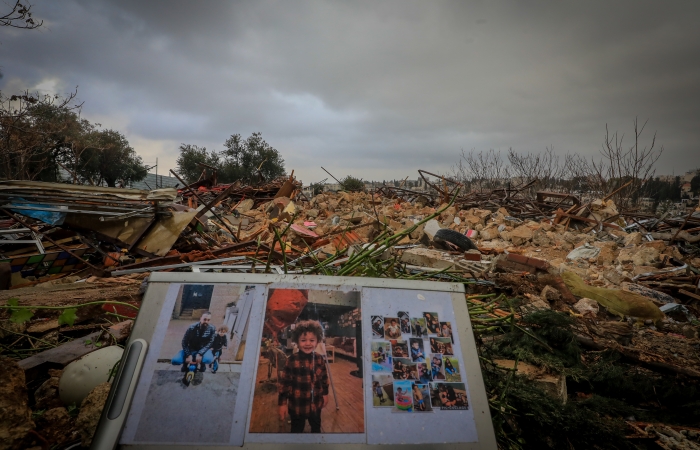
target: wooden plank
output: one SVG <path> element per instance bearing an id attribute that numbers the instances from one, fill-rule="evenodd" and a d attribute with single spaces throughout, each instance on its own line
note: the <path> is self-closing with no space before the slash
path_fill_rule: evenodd
<path id="1" fill-rule="evenodd" d="M 562 220 L 559 218 L 567 218 L 581 221 L 594 224 L 599 224 L 596 220 L 568 213 L 558 210 L 556 213 L 557 219 Z M 601 222 L 603 226 L 619 230 L 623 230 L 617 225 L 605 222 Z M 558 222 L 555 218 L 555 223 L 559 223 Z"/>
<path id="2" fill-rule="evenodd" d="M 680 288 L 678 292 L 692 298 L 696 300 L 700 300 L 700 295 L 695 294 Z"/>

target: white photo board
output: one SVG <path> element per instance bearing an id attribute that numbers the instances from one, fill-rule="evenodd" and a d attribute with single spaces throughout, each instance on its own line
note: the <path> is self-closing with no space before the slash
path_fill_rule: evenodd
<path id="1" fill-rule="evenodd" d="M 393 444 L 455 445 L 473 450 L 496 447 L 462 284 L 312 276 L 154 273 L 129 342 L 140 338 L 149 344 L 142 368 L 132 381 L 135 390 L 119 440 L 120 448 L 279 448 L 279 444 L 302 444 L 320 448 L 339 448 Z M 211 338 L 210 329 L 216 332 L 213 346 L 201 348 L 203 366 L 182 359 L 200 342 L 191 336 Z M 110 424 L 104 416 L 95 438 L 98 443 Z M 294 376 L 307 368 L 312 377 L 309 385 Z M 186 375 L 196 366 L 192 378 Z"/>

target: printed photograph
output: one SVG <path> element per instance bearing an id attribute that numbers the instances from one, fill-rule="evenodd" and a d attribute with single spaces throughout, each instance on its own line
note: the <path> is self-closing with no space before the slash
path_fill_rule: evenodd
<path id="1" fill-rule="evenodd" d="M 418 381 L 423 384 L 429 383 L 432 379 L 432 375 L 428 363 L 416 363 L 416 370 Z"/>
<path id="2" fill-rule="evenodd" d="M 391 373 L 393 369 L 392 360 L 391 345 L 389 341 L 373 341 L 371 344 L 372 372 L 384 372 Z"/>
<path id="3" fill-rule="evenodd" d="M 438 335 L 440 327 L 438 315 L 436 312 L 423 312 L 423 317 L 425 320 L 426 326 L 429 334 L 434 335 Z"/>
<path id="4" fill-rule="evenodd" d="M 229 442 L 240 375 L 240 371 L 233 368 L 243 359 L 250 309 L 256 290 L 254 286 L 217 284 L 211 285 L 185 284 L 180 287 L 157 361 L 142 413 L 134 437 L 134 441 L 161 442 L 191 442 L 196 439 L 199 443 L 224 444 Z M 187 427 L 182 427 L 183 420 Z M 212 416 L 211 411 L 218 412 Z"/>
<path id="5" fill-rule="evenodd" d="M 430 383 L 430 394 L 432 406 L 441 410 L 468 410 L 468 403 L 466 389 L 464 383 Z"/>
<path id="6" fill-rule="evenodd" d="M 454 342 L 452 332 L 452 326 L 450 322 L 440 322 L 440 327 L 438 335 L 438 337 L 446 338 L 450 338 L 451 342 Z"/>
<path id="7" fill-rule="evenodd" d="M 460 371 L 459 362 L 457 358 L 453 356 L 444 356 L 443 359 L 444 368 L 447 382 L 457 382 L 462 381 Z"/>
<path id="8" fill-rule="evenodd" d="M 391 340 L 390 343 L 391 343 L 392 355 L 395 358 L 409 358 L 408 345 L 406 341 L 400 340 Z"/>
<path id="9" fill-rule="evenodd" d="M 411 335 L 414 337 L 423 337 L 429 335 L 426 327 L 425 318 L 420 317 L 418 318 L 411 318 L 411 329 L 412 327 Z"/>
<path id="10" fill-rule="evenodd" d="M 429 384 L 424 384 L 414 383 L 412 387 L 413 400 L 414 412 L 427 412 L 432 411 L 432 407 L 430 399 L 430 389 Z"/>
<path id="11" fill-rule="evenodd" d="M 385 339 L 393 340 L 398 339 L 402 337 L 399 320 L 398 317 L 384 317 L 384 335 Z"/>
<path id="12" fill-rule="evenodd" d="M 356 292 L 346 293 L 328 290 L 269 289 L 267 301 L 249 429 L 250 433 L 364 433 L 364 401 L 362 377 L 362 363 L 358 352 L 361 327 L 360 294 Z"/>
<path id="13" fill-rule="evenodd" d="M 411 324 L 410 320 L 409 313 L 405 311 L 399 311 L 397 315 L 400 323 L 400 326 L 402 334 L 411 334 Z"/>
<path id="14" fill-rule="evenodd" d="M 394 407 L 394 397 L 393 384 L 394 380 L 391 375 L 373 374 L 372 377 L 372 384 L 373 406 L 376 407 Z"/>
<path id="15" fill-rule="evenodd" d="M 410 350 L 411 360 L 414 362 L 426 362 L 425 355 L 424 346 L 424 342 L 422 338 L 410 338 L 409 341 L 410 347 L 409 352 Z"/>
<path id="16" fill-rule="evenodd" d="M 372 337 L 382 339 L 384 338 L 384 318 L 381 316 L 371 316 Z"/>
<path id="17" fill-rule="evenodd" d="M 395 380 L 417 380 L 418 378 L 416 364 L 407 358 L 394 358 L 392 375 Z"/>
<path id="18" fill-rule="evenodd" d="M 453 355 L 453 351 L 451 338 L 434 338 L 429 338 L 430 346 L 430 351 L 433 353 L 438 353 L 446 355 Z"/>
<path id="19" fill-rule="evenodd" d="M 433 381 L 442 380 L 446 380 L 445 372 L 444 370 L 443 355 L 438 353 L 430 355 L 431 373 L 431 377 Z"/>
<path id="20" fill-rule="evenodd" d="M 413 412 L 413 402 L 412 387 L 413 383 L 410 381 L 394 381 L 393 385 L 394 397 L 394 410 L 400 412 Z"/>

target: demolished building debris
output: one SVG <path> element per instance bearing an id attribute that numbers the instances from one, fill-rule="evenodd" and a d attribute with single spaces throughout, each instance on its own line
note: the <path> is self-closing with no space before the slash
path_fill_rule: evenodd
<path id="1" fill-rule="evenodd" d="M 485 352 L 497 352 L 492 373 L 532 374 L 512 382 L 517 386 L 531 378 L 548 390 L 551 399 L 568 405 L 596 392 L 581 385 L 582 364 L 593 364 L 613 353 L 647 377 L 679 377 L 676 381 L 692 387 L 696 402 L 700 373 L 700 210 L 691 210 L 681 217 L 655 216 L 617 209 L 610 195 L 584 202 L 573 194 L 541 191 L 531 198 L 527 193 L 532 184 L 483 192 L 463 192 L 461 183 L 419 170 L 431 192 L 384 186 L 370 192 L 322 193 L 307 199 L 294 175 L 257 185 L 223 184 L 209 178 L 177 188 L 148 191 L 15 181 L 0 182 L 0 306 L 0 345 L 10 367 L 5 376 L 29 391 L 29 403 L 16 406 L 16 424 L 0 424 L 0 433 L 23 433 L 21 445 L 45 445 L 50 436 L 41 434 L 26 409 L 41 410 L 42 402 L 56 407 L 43 413 L 36 423 L 60 422 L 69 429 L 61 443 L 89 442 L 90 434 L 56 408 L 66 409 L 55 399 L 37 398 L 40 388 L 71 362 L 95 350 L 125 340 L 116 322 L 126 323 L 138 306 L 150 271 L 268 272 L 391 277 L 460 281 L 468 285 L 468 301 L 475 332 L 482 336 Z M 547 358 L 535 358 L 503 346 L 518 325 L 537 339 Z M 680 440 L 671 426 L 635 423 L 627 418 L 637 438 L 662 442 Z M 546 341 L 547 314 L 556 314 L 566 322 L 571 338 L 560 350 Z M 519 429 L 514 423 L 496 421 L 513 412 L 493 412 L 501 444 Z M 554 363 L 551 355 L 562 355 L 576 345 L 578 360 Z M 682 435 L 697 446 L 698 433 Z M 81 411 L 81 423 L 97 423 Z M 93 404 L 97 393 L 84 400 Z M 532 317 L 543 318 L 523 326 Z"/>

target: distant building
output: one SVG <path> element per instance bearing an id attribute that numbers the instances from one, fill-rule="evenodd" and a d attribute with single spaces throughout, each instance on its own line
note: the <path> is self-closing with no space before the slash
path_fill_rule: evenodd
<path id="1" fill-rule="evenodd" d="M 341 190 L 342 186 L 338 183 L 327 183 L 329 184 L 325 184 L 323 188 L 324 192 L 337 192 Z"/>

